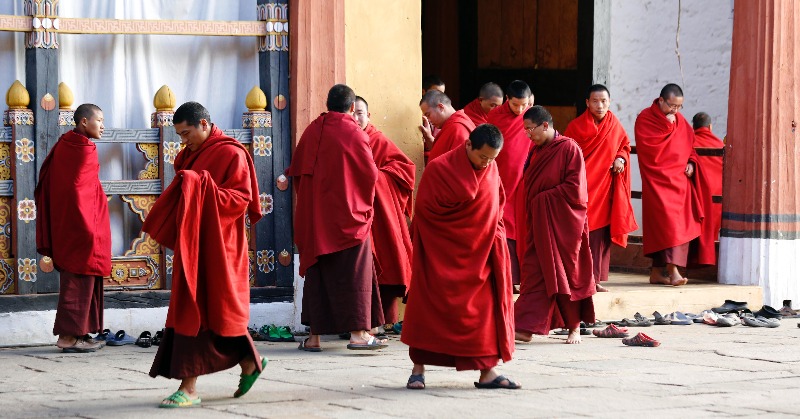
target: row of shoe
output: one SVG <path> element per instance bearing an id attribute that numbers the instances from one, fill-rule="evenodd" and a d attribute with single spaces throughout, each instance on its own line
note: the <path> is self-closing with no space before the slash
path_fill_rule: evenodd
<path id="1" fill-rule="evenodd" d="M 108 346 L 121 346 L 133 344 L 145 348 L 153 346 L 159 346 L 163 337 L 163 331 L 157 331 L 154 336 L 148 331 L 142 332 L 137 339 L 128 334 L 124 330 L 120 330 L 113 334 L 109 329 L 105 329 L 92 338 L 94 341 L 101 342 Z"/>
<path id="2" fill-rule="evenodd" d="M 264 325 L 257 329 L 248 327 L 248 332 L 254 341 L 285 342 L 294 342 L 295 338 L 290 329 L 289 326 L 277 326 L 273 324 L 269 325 Z"/>
<path id="3" fill-rule="evenodd" d="M 761 309 L 756 312 L 752 313 L 754 317 L 775 318 L 779 319 L 784 318 L 796 318 L 800 317 L 799 313 L 791 307 L 792 303 L 791 300 L 783 300 L 783 307 L 779 310 L 767 305 L 763 305 Z M 734 312 L 740 314 L 752 312 L 748 308 L 746 302 L 740 302 L 732 300 L 725 300 L 724 304 L 719 307 L 712 308 L 711 310 L 719 314 L 733 313 Z"/>

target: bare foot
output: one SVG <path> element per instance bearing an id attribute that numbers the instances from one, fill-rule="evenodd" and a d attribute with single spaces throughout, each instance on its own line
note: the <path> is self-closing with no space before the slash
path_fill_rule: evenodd
<path id="1" fill-rule="evenodd" d="M 532 339 L 532 334 L 527 332 L 523 332 L 517 331 L 515 333 L 515 340 L 520 341 L 526 342 L 530 342 Z"/>
<path id="2" fill-rule="evenodd" d="M 604 287 L 598 283 L 596 285 L 596 292 L 609 292 L 609 289 L 608 289 Z"/>
<path id="3" fill-rule="evenodd" d="M 570 344 L 580 344 L 581 342 L 580 330 L 581 329 L 578 328 L 574 329 L 570 329 L 569 334 L 565 343 Z"/>
<path id="4" fill-rule="evenodd" d="M 661 268 L 652 268 L 651 271 L 649 280 L 650 284 L 656 284 L 671 285 L 670 278 L 666 274 Z"/>
<path id="5" fill-rule="evenodd" d="M 60 335 L 56 344 L 58 348 L 62 349 L 74 346 L 75 345 L 77 341 L 77 337 L 73 336 Z"/>
<path id="6" fill-rule="evenodd" d="M 686 285 L 688 282 L 688 278 L 682 277 L 679 279 L 672 279 L 670 285 L 675 286 L 679 286 Z"/>

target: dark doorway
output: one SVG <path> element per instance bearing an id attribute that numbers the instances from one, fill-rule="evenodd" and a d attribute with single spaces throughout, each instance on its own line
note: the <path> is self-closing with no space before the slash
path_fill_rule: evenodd
<path id="1" fill-rule="evenodd" d="M 584 95 L 592 80 L 592 58 L 594 1 L 586 0 L 422 0 L 422 36 L 423 74 L 438 74 L 446 82 L 446 92 L 458 110 L 477 96 L 480 86 L 491 80 L 504 88 L 515 79 L 524 80 L 530 85 L 535 96 L 535 103 L 547 107 L 554 116 L 556 128 L 563 131 L 569 121 L 585 109 Z"/>

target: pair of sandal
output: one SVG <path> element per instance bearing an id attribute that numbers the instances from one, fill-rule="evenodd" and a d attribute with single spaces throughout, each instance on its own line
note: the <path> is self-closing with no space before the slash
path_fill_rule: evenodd
<path id="1" fill-rule="evenodd" d="M 624 320 L 612 322 L 614 324 L 618 326 L 629 327 L 650 327 L 653 323 L 647 318 L 643 316 L 638 312 L 636 312 L 633 319 L 627 318 L 622 319 Z"/>
<path id="2" fill-rule="evenodd" d="M 481 389 L 521 389 L 521 385 L 499 374 L 493 381 L 483 383 L 479 382 L 474 382 L 474 387 Z M 406 389 L 417 390 L 422 390 L 426 388 L 424 374 L 411 374 L 406 385 Z M 416 383 L 421 383 L 421 386 L 413 385 Z"/>
<path id="3" fill-rule="evenodd" d="M 202 402 L 200 397 L 193 398 L 183 391 L 179 390 L 163 400 L 159 405 L 160 408 L 181 408 L 199 405 Z M 240 380 L 237 389 L 233 396 L 235 398 L 241 397 L 248 393 L 265 368 L 268 362 L 267 358 L 261 357 L 261 371 L 257 367 L 254 373 L 248 374 L 241 373 Z"/>

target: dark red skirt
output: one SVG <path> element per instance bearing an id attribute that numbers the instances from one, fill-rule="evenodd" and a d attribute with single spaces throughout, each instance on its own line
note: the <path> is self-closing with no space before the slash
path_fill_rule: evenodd
<path id="1" fill-rule="evenodd" d="M 100 333 L 103 329 L 103 314 L 104 308 L 103 277 L 95 276 L 74 274 L 66 271 L 61 271 L 59 297 L 53 331 L 54 335 L 81 336 L 91 333 Z"/>
<path id="2" fill-rule="evenodd" d="M 610 233 L 610 225 L 596 230 L 589 232 L 589 243 L 593 261 L 593 270 L 595 281 L 598 282 L 608 281 L 608 275 L 609 271 L 611 247 L 612 243 Z"/>
<path id="3" fill-rule="evenodd" d="M 431 365 L 450 367 L 455 367 L 457 371 L 470 370 L 486 370 L 497 366 L 500 356 L 499 355 L 490 356 L 472 357 L 456 356 L 429 351 L 412 347 L 409 347 L 409 356 L 414 364 Z"/>
<path id="4" fill-rule="evenodd" d="M 652 267 L 664 267 L 668 264 L 673 264 L 680 267 L 686 267 L 690 248 L 690 243 L 688 242 L 683 244 L 662 250 L 646 255 L 647 256 L 653 259 Z"/>
<path id="5" fill-rule="evenodd" d="M 261 371 L 260 356 L 250 335 L 231 337 L 225 337 L 219 336 L 208 330 L 202 331 L 195 337 L 176 334 L 172 328 L 166 328 L 149 374 L 152 377 L 163 376 L 167 378 L 181 379 L 200 376 L 228 369 L 237 365 L 246 358 L 252 358 L 255 362 L 257 370 Z"/>

